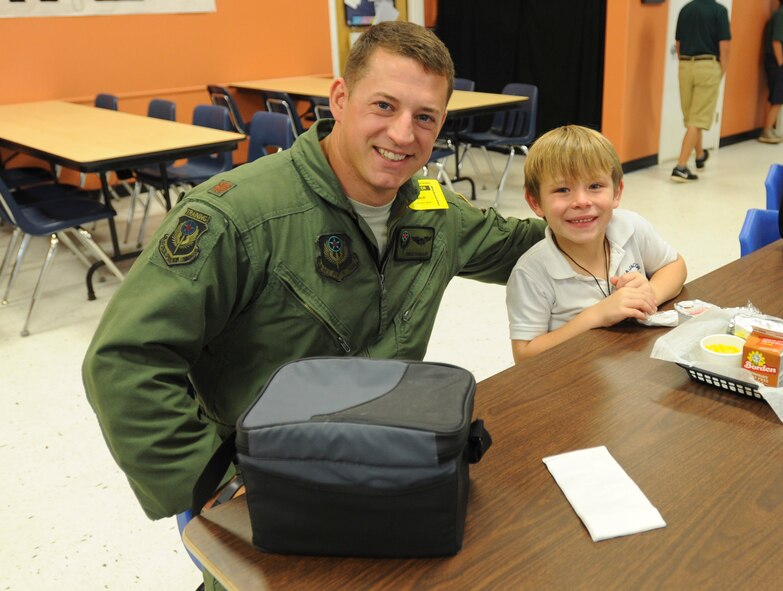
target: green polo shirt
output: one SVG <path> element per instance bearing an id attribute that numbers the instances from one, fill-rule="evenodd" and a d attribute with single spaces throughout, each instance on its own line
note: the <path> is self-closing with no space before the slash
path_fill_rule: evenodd
<path id="1" fill-rule="evenodd" d="M 720 58 L 720 41 L 730 40 L 731 36 L 727 9 L 715 0 L 692 0 L 681 9 L 678 18 L 675 38 L 680 44 L 680 56 L 714 55 Z"/>

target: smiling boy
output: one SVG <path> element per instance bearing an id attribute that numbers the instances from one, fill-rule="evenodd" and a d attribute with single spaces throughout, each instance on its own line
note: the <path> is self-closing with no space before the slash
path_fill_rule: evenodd
<path id="1" fill-rule="evenodd" d="M 657 234 L 648 222 L 633 212 L 618 209 L 623 190 L 622 171 L 618 156 L 610 142 L 598 132 L 579 126 L 565 126 L 548 132 L 536 141 L 525 162 L 525 198 L 535 213 L 547 221 L 546 237 L 520 257 L 508 282 L 507 301 L 513 355 L 516 362 L 540 353 L 592 328 L 610 326 L 628 318 L 642 320 L 657 311 L 657 306 L 677 295 L 681 291 L 686 275 L 686 266 L 681 256 Z"/>

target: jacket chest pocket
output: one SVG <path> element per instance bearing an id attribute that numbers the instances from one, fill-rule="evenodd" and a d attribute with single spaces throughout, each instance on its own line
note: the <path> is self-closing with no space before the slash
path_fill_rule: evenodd
<path id="1" fill-rule="evenodd" d="M 322 298 L 317 295 L 305 282 L 283 263 L 278 263 L 274 269 L 273 273 L 281 285 L 289 300 L 322 328 L 340 348 L 345 353 L 349 353 L 353 350 L 350 341 L 351 331 L 337 316 Z M 298 334 L 301 330 L 292 317 L 288 327 L 280 327 L 287 332 Z M 286 311 L 286 315 L 290 314 L 289 306 L 282 304 Z M 281 339 L 289 338 L 285 332 Z"/>

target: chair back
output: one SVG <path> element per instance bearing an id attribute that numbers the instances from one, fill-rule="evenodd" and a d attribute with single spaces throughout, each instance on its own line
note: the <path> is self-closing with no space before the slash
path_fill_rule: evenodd
<path id="1" fill-rule="evenodd" d="M 248 150 L 248 163 L 271 153 L 270 146 L 276 147 L 278 151 L 290 148 L 294 141 L 293 132 L 288 117 L 284 114 L 265 111 L 257 111 L 251 119 Z"/>
<path id="2" fill-rule="evenodd" d="M 117 96 L 110 94 L 102 93 L 96 94 L 94 105 L 95 107 L 100 108 L 112 110 L 118 110 L 118 100 Z"/>
<path id="3" fill-rule="evenodd" d="M 226 131 L 235 131 L 231 121 L 228 108 L 223 106 L 211 105 L 199 105 L 195 107 L 193 117 L 193 124 L 205 127 Z M 192 157 L 188 159 L 188 162 L 194 164 L 206 164 L 216 168 L 220 171 L 230 170 L 233 165 L 232 151 L 227 151 L 218 153 Z"/>
<path id="4" fill-rule="evenodd" d="M 503 88 L 502 94 L 524 96 L 529 98 L 518 108 L 506 111 L 500 111 L 494 115 L 491 131 L 496 134 L 515 139 L 520 144 L 527 144 L 535 140 L 538 97 L 538 87 L 534 85 L 521 83 L 509 83 Z"/>
<path id="5" fill-rule="evenodd" d="M 212 104 L 216 106 L 223 106 L 228 110 L 232 128 L 228 131 L 233 130 L 246 135 L 249 133 L 238 107 L 233 97 L 230 93 L 227 88 L 219 85 L 206 85 Z"/>
<path id="6" fill-rule="evenodd" d="M 305 131 L 294 102 L 288 93 L 282 92 L 266 91 L 266 105 L 268 111 L 285 114 L 289 119 L 291 123 L 294 135 L 296 138 Z"/>
<path id="7" fill-rule="evenodd" d="M 330 108 L 329 97 L 310 97 L 311 109 L 316 120 L 327 118 L 333 118 Z"/>
<path id="8" fill-rule="evenodd" d="M 465 133 L 469 133 L 473 131 L 473 117 L 469 116 L 446 121 L 441 132 L 441 136 L 445 137 L 456 134 Z M 453 90 L 474 92 L 475 88 L 475 81 L 467 78 L 454 78 Z"/>
<path id="9" fill-rule="evenodd" d="M 176 120 L 175 113 L 176 115 L 176 105 L 174 102 L 162 99 L 153 99 L 149 101 L 147 115 L 149 117 L 172 121 Z"/>
<path id="10" fill-rule="evenodd" d="M 774 163 L 771 164 L 765 181 L 766 197 L 766 209 L 771 210 L 780 210 L 783 199 L 783 165 Z"/>
<path id="11" fill-rule="evenodd" d="M 12 196 L 11 192 L 0 177 L 0 221 L 16 226 L 18 225 L 16 221 L 19 216 L 18 205 Z"/>
<path id="12" fill-rule="evenodd" d="M 741 257 L 749 254 L 760 248 L 777 240 L 781 237 L 780 229 L 778 223 L 779 211 L 766 209 L 748 209 L 746 216 L 739 234 L 739 239 L 741 250 Z"/>

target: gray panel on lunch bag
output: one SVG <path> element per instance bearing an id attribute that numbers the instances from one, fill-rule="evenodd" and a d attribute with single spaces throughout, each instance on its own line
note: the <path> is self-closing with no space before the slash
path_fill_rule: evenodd
<path id="1" fill-rule="evenodd" d="M 382 362 L 356 358 L 304 359 L 282 367 L 272 378 L 255 405 L 249 411 L 243 421 L 242 428 L 248 428 L 307 420 L 313 415 L 334 413 L 379 397 L 395 387 L 405 373 L 406 363 L 391 360 Z M 368 363 L 373 367 L 368 371 Z"/>
<path id="2" fill-rule="evenodd" d="M 248 455 L 261 459 L 284 460 L 288 459 L 309 460 L 326 460 L 366 465 L 407 467 L 412 466 L 433 466 L 438 464 L 438 452 L 435 434 L 431 432 L 373 425 L 346 423 L 302 423 L 274 426 L 248 432 Z"/>
<path id="3" fill-rule="evenodd" d="M 470 420 L 472 397 L 468 395 L 475 387 L 475 382 L 471 373 L 466 370 L 452 366 L 444 365 L 411 363 L 401 381 L 389 392 L 384 396 L 374 398 L 366 403 L 335 412 L 328 417 L 313 416 L 314 420 L 325 418 L 327 420 L 354 420 L 372 423 L 378 421 L 384 424 L 404 427 L 428 429 L 444 432 L 452 432 L 458 430 L 465 422 Z"/>
<path id="4" fill-rule="evenodd" d="M 283 476 L 305 480 L 310 483 L 354 487 L 367 487 L 379 490 L 398 490 L 407 487 L 441 479 L 455 472 L 457 464 L 457 459 L 435 466 L 422 466 L 398 468 L 394 467 L 329 461 L 297 460 L 262 460 L 241 455 L 240 462 L 242 469 L 255 469 Z"/>

